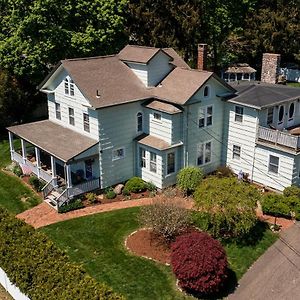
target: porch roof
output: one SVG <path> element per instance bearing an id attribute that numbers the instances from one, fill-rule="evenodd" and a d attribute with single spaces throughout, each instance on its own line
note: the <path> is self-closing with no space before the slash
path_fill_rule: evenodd
<path id="1" fill-rule="evenodd" d="M 22 138 L 37 147 L 43 150 L 61 160 L 66 162 L 88 149 L 97 144 L 97 140 L 87 137 L 70 129 L 64 127 L 48 120 L 41 121 L 8 127 L 7 130 Z"/>
<path id="2" fill-rule="evenodd" d="M 137 140 L 139 144 L 145 145 L 159 150 L 164 150 L 170 148 L 171 145 L 165 141 L 154 136 L 145 134 L 143 134 L 139 136 L 135 139 Z"/>

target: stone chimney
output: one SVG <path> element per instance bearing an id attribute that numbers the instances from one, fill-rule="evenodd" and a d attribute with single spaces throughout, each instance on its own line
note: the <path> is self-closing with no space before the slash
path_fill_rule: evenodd
<path id="1" fill-rule="evenodd" d="M 263 56 L 262 63 L 261 78 L 261 82 L 276 84 L 278 80 L 279 71 L 281 56 L 280 54 L 264 53 Z"/>
<path id="2" fill-rule="evenodd" d="M 197 69 L 200 70 L 206 70 L 207 68 L 207 53 L 208 45 L 206 44 L 198 44 L 198 54 Z"/>

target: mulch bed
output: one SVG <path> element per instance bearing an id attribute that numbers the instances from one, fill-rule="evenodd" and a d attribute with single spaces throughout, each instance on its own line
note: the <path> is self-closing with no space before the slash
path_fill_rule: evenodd
<path id="1" fill-rule="evenodd" d="M 141 229 L 129 235 L 125 242 L 126 247 L 133 253 L 138 256 L 140 256 L 160 262 L 164 264 L 170 264 L 170 256 L 171 252 L 169 247 L 163 242 L 163 240 L 154 235 L 152 229 Z"/>

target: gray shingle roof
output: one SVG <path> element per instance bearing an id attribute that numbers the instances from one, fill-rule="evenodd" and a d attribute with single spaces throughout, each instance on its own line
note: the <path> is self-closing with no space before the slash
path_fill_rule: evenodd
<path id="1" fill-rule="evenodd" d="M 243 82 L 239 84 L 235 83 L 230 84 L 238 91 L 237 96 L 229 100 L 229 102 L 237 103 L 258 108 L 260 109 L 286 102 L 296 99 L 300 99 L 300 88 L 298 88 L 287 86 L 275 84 L 269 84 L 257 82 Z"/>
<path id="2" fill-rule="evenodd" d="M 180 113 L 183 111 L 181 110 L 172 104 L 166 103 L 159 101 L 155 100 L 150 103 L 146 105 L 145 106 L 145 107 L 156 110 L 168 113 L 169 114 L 173 114 Z"/>
<path id="3" fill-rule="evenodd" d="M 49 120 L 45 120 L 36 122 L 13 126 L 6 128 L 11 132 L 49 153 L 65 162 L 66 162 L 76 156 L 95 145 L 99 142 L 93 139 L 57 124 Z"/>

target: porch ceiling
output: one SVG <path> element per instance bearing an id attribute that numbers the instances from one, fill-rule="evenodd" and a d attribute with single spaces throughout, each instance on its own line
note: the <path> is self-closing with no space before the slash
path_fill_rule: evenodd
<path id="1" fill-rule="evenodd" d="M 88 149 L 97 144 L 97 140 L 87 137 L 70 129 L 66 128 L 48 120 L 42 120 L 44 121 L 35 122 L 9 127 L 6 129 L 27 141 L 50 154 L 63 161 L 66 162 Z"/>

